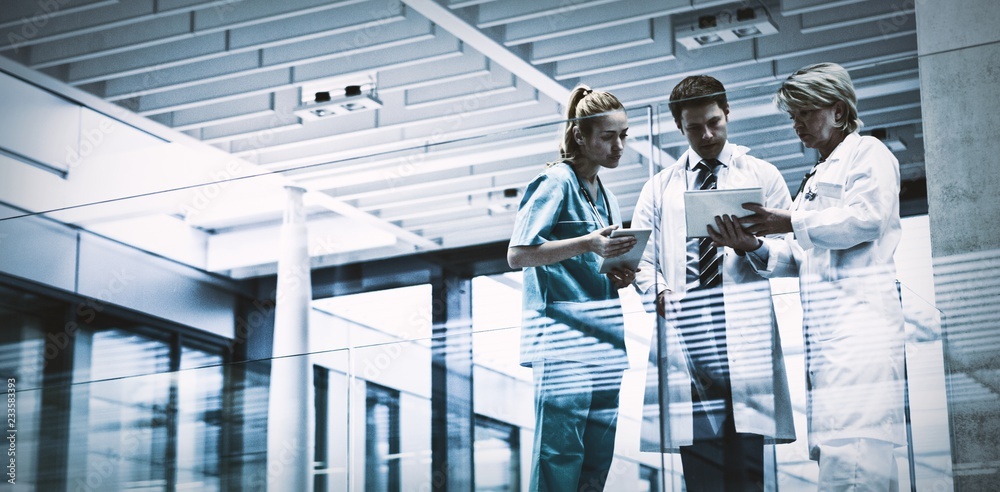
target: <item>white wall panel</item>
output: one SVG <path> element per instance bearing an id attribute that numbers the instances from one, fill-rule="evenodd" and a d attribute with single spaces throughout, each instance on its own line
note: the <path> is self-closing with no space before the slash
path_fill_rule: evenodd
<path id="1" fill-rule="evenodd" d="M 0 272 L 24 278 L 70 292 L 74 289 L 76 256 L 76 232 L 54 222 L 37 216 L 0 220 Z M 8 217 L 20 215 L 19 211 L 0 204 L 0 217 Z M 0 155 L 0 160 L 6 159 Z"/>
<path id="2" fill-rule="evenodd" d="M 21 155 L 58 170 L 67 171 L 70 167 L 67 156 L 74 155 L 78 150 L 78 141 L 80 130 L 80 107 L 72 102 L 25 83 L 4 73 L 0 73 L 0 106 L 3 110 L 0 120 L 0 147 Z"/>
<path id="3" fill-rule="evenodd" d="M 88 234 L 83 234 L 80 241 L 78 294 L 90 297 L 174 321 L 226 337 L 234 337 L 236 298 L 221 280 L 216 280 L 191 268 L 163 259 L 145 254 L 129 247 Z"/>

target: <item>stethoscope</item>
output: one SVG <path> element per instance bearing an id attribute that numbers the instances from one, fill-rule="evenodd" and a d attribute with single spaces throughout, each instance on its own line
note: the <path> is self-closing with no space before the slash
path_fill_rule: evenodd
<path id="1" fill-rule="evenodd" d="M 816 168 L 819 164 L 818 162 L 814 169 L 805 175 L 803 183 L 803 187 L 806 187 L 803 197 L 805 201 L 811 201 L 815 199 L 817 195 L 815 186 L 807 186 L 816 172 Z"/>
<path id="2" fill-rule="evenodd" d="M 608 224 L 606 225 L 597 208 L 595 202 L 586 188 L 578 176 L 577 177 L 580 189 L 580 190 L 589 204 L 597 219 L 599 225 L 603 228 L 614 224 L 609 201 L 605 190 L 599 176 L 595 176 L 596 181 L 604 202 L 608 215 Z"/>
<path id="3" fill-rule="evenodd" d="M 811 201 L 815 199 L 817 195 L 816 186 L 806 186 L 810 184 L 812 178 L 816 173 L 819 166 L 825 162 L 825 159 L 818 161 L 808 173 L 806 173 L 800 185 L 798 192 L 796 193 L 796 197 L 804 191 L 806 192 L 802 196 L 805 201 Z"/>

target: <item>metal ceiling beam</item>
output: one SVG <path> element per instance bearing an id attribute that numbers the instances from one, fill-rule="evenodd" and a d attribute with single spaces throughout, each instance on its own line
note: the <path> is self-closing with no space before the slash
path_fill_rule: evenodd
<path id="1" fill-rule="evenodd" d="M 551 76 L 522 58 L 474 26 L 465 21 L 452 11 L 433 0 L 403 0 L 403 2 L 431 21 L 454 35 L 459 39 L 524 80 L 544 94 L 558 102 L 567 101 L 571 90 L 554 80 Z"/>
<path id="2" fill-rule="evenodd" d="M 551 75 L 538 68 L 460 17 L 455 13 L 433 0 L 402 0 L 409 6 L 428 19 L 457 37 L 492 60 L 511 71 L 514 75 L 525 81 L 550 98 L 561 104 L 568 99 L 571 90 L 564 86 Z M 659 150 L 659 156 L 653 160 L 648 145 L 640 145 L 630 142 L 629 146 L 651 160 L 665 165 L 674 161 L 673 157 Z"/>
<path id="3" fill-rule="evenodd" d="M 777 35 L 759 37 L 755 39 L 756 51 L 755 55 L 758 60 L 765 61 L 793 56 L 800 56 L 826 52 L 833 49 L 860 45 L 868 43 L 886 42 L 893 38 L 916 33 L 916 16 L 908 16 L 891 32 L 887 32 L 880 23 L 872 21 L 855 25 L 845 29 L 828 30 L 811 33 L 802 33 L 801 18 L 794 16 L 790 17 L 776 16 L 772 18 L 779 31 Z"/>
<path id="4" fill-rule="evenodd" d="M 321 206 L 340 215 L 388 232 L 400 239 L 412 244 L 416 247 L 423 250 L 433 250 L 442 248 L 439 244 L 379 218 L 371 214 L 360 210 L 322 192 L 309 192 L 305 198 L 306 203 Z"/>

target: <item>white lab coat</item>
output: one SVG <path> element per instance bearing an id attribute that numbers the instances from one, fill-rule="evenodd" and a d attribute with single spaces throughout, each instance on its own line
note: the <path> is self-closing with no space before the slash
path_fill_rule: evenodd
<path id="1" fill-rule="evenodd" d="M 795 439 L 788 385 L 773 311 L 769 282 L 756 273 L 746 258 L 736 255 L 732 249 L 725 247 L 723 267 L 723 290 L 726 309 L 726 336 L 736 431 L 763 435 L 768 442 L 789 442 Z M 685 296 L 687 240 L 683 194 L 689 186 L 686 168 L 701 160 L 690 148 L 677 162 L 659 172 L 644 186 L 637 203 L 632 222 L 632 228 L 652 228 L 654 232 L 643 255 L 635 286 L 643 296 L 648 310 L 655 310 L 655 295 L 665 289 L 670 291 L 669 300 L 673 307 Z M 648 372 L 643 423 L 642 450 L 647 451 L 673 451 L 692 442 L 692 380 L 688 366 L 687 347 L 681 346 L 675 324 L 668 318 L 659 338 L 655 334 L 651 349 L 651 366 Z M 792 203 L 783 176 L 773 165 L 745 154 L 749 149 L 728 143 L 718 157 L 725 166 L 720 168 L 717 188 L 722 189 L 761 187 L 768 207 L 787 208 Z M 667 418 L 660 419 L 661 411 L 668 408 Z"/>
<path id="2" fill-rule="evenodd" d="M 834 438 L 871 438 L 899 444 L 905 444 L 902 385 L 904 366 L 903 350 L 904 320 L 896 284 L 893 256 L 900 239 L 898 162 L 889 149 L 877 139 L 852 133 L 821 163 L 792 206 L 793 232 L 778 240 L 765 239 L 765 247 L 747 256 L 763 276 L 799 276 L 803 315 L 803 327 L 806 338 L 809 440 L 812 459 L 818 459 L 816 445 Z"/>

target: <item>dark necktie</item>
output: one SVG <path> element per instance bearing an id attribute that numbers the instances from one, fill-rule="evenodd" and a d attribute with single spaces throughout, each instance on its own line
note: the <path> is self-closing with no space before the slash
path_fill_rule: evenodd
<path id="1" fill-rule="evenodd" d="M 700 287 L 706 289 L 720 286 L 722 282 L 722 258 L 718 253 L 717 247 L 712 242 L 711 238 L 699 238 L 698 243 L 698 278 Z M 708 161 L 702 161 L 696 167 L 698 173 L 695 182 L 696 187 L 701 190 L 709 190 L 716 189 L 717 185 L 716 171 L 721 164 L 717 159 Z"/>
<path id="2" fill-rule="evenodd" d="M 725 329 L 725 308 L 722 289 L 722 269 L 723 257 L 709 238 L 691 238 L 687 244 L 687 285 L 685 297 L 681 302 L 681 313 L 677 325 L 686 346 L 692 367 L 692 376 L 700 381 L 693 389 L 693 400 L 709 406 L 695 412 L 705 412 L 712 408 L 721 408 L 728 377 L 727 343 Z M 716 160 L 699 162 L 695 167 L 696 173 L 692 189 L 708 190 L 717 189 L 717 173 L 722 163 Z"/>

